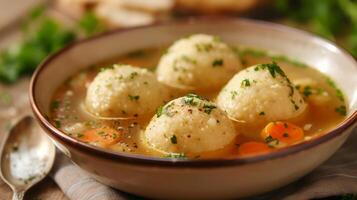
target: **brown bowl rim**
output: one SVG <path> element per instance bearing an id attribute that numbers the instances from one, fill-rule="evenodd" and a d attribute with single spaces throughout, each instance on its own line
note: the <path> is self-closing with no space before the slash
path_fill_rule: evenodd
<path id="1" fill-rule="evenodd" d="M 214 159 L 200 160 L 160 158 L 146 156 L 112 151 L 90 145 L 79 141 L 67 135 L 52 125 L 47 119 L 39 110 L 37 103 L 34 97 L 37 79 L 41 72 L 46 66 L 63 53 L 73 48 L 77 45 L 111 35 L 130 31 L 138 29 L 144 29 L 150 27 L 156 27 L 177 24 L 198 23 L 202 21 L 208 21 L 212 23 L 223 22 L 235 22 L 252 23 L 270 27 L 280 31 L 293 33 L 307 36 L 334 47 L 341 53 L 357 65 L 353 57 L 348 52 L 329 41 L 307 32 L 275 23 L 259 20 L 222 16 L 209 17 L 190 17 L 182 19 L 178 19 L 167 22 L 160 22 L 149 25 L 135 27 L 123 29 L 118 29 L 107 32 L 88 38 L 77 41 L 67 46 L 55 53 L 51 55 L 40 64 L 32 76 L 29 89 L 30 103 L 31 107 L 36 118 L 49 136 L 76 149 L 104 159 L 109 159 L 128 164 L 136 164 L 160 167 L 174 167 L 185 168 L 186 167 L 203 168 L 228 167 L 237 166 L 265 161 L 288 156 L 311 148 L 328 141 L 342 134 L 357 121 L 357 110 L 353 113 L 334 129 L 321 136 L 308 141 L 266 154 L 258 155 L 250 157 L 241 157 L 226 159 Z"/>

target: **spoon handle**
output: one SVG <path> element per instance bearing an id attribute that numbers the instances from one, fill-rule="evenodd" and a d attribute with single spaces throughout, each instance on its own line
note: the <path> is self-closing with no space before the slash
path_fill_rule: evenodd
<path id="1" fill-rule="evenodd" d="M 23 200 L 24 198 L 25 191 L 18 191 L 20 192 L 16 191 L 13 193 L 13 195 L 12 200 Z"/>

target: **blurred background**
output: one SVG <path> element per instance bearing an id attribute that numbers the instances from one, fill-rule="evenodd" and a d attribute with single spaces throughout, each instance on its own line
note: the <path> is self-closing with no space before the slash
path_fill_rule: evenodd
<path id="1" fill-rule="evenodd" d="M 40 0 L 0 0 L 0 81 L 6 83 L 14 83 L 23 75 L 31 73 L 43 58 L 74 40 L 117 28 L 123 28 L 144 25 L 186 17 L 208 15 L 225 15 L 258 19 L 276 22 L 310 31 L 337 43 L 349 51 L 352 55 L 357 56 L 357 0 L 351 0 L 54 0 L 50 1 Z"/>
<path id="2" fill-rule="evenodd" d="M 27 89 L 28 91 L 29 78 L 40 62 L 48 56 L 74 41 L 117 28 L 124 28 L 150 24 L 195 16 L 220 15 L 258 19 L 287 25 L 312 32 L 336 43 L 348 51 L 357 59 L 357 0 L 0 0 L 0 141 L 4 132 L 9 129 L 15 118 L 29 112 Z M 34 199 L 40 197 L 44 199 L 66 199 L 63 194 L 51 180 L 48 179 L 28 195 Z M 0 180 L 0 200 L 10 198 L 11 192 Z M 327 198 L 330 199 L 357 200 L 357 195 L 349 194 L 343 196 Z"/>

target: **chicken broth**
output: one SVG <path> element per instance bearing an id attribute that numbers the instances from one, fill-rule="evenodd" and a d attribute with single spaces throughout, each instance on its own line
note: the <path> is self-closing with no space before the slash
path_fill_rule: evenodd
<path id="1" fill-rule="evenodd" d="M 263 63 L 271 63 L 273 59 L 284 71 L 306 102 L 307 108 L 301 116 L 283 121 L 281 125 L 288 129 L 292 126 L 291 133 L 300 136 L 300 132 L 295 131 L 294 125 L 303 131 L 300 141 L 286 140 L 291 136 L 284 132 L 280 141 L 278 136 L 273 136 L 262 137 L 262 132 L 270 130 L 266 123 L 246 126 L 244 122 L 234 121 L 236 131 L 239 133 L 232 143 L 221 149 L 197 153 L 187 152 L 167 153 L 151 148 L 144 141 L 143 136 L 146 128 L 154 114 L 146 116 L 136 116 L 130 119 L 103 119 L 95 116 L 87 111 L 84 104 L 88 87 L 98 73 L 114 63 L 131 65 L 149 69 L 154 72 L 160 58 L 165 52 L 165 48 L 148 49 L 132 52 L 126 55 L 87 68 L 70 77 L 54 94 L 50 108 L 50 119 L 55 126 L 70 136 L 87 143 L 120 152 L 126 152 L 151 156 L 198 159 L 203 158 L 224 158 L 246 156 L 245 149 L 255 152 L 246 155 L 254 155 L 274 151 L 323 135 L 338 125 L 345 118 L 346 109 L 343 95 L 331 79 L 316 70 L 301 63 L 290 60 L 282 56 L 273 56 L 263 51 L 259 51 L 241 47 L 235 47 L 235 52 L 239 57 L 244 68 Z M 222 87 L 213 91 L 206 91 L 194 90 L 193 92 L 214 102 Z M 170 99 L 185 95 L 190 91 L 181 92 L 182 90 L 170 88 Z M 176 136 L 169 138 L 173 144 L 178 142 Z M 139 100 L 140 96 L 128 96 L 133 101 Z M 278 122 L 272 122 L 271 128 L 278 128 Z M 266 115 L 263 109 L 258 115 Z M 99 138 L 106 138 L 104 142 Z M 253 84 L 248 81 L 246 85 Z"/>

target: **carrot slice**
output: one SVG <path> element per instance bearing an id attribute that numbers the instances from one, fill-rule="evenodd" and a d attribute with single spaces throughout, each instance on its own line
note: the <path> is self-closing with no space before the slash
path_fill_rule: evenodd
<path id="1" fill-rule="evenodd" d="M 82 141 L 87 142 L 96 143 L 102 146 L 107 146 L 112 145 L 118 142 L 120 139 L 121 132 L 109 127 L 102 127 L 100 128 L 92 129 L 84 131 L 82 134 L 77 135 L 77 138 Z"/>
<path id="2" fill-rule="evenodd" d="M 275 140 L 277 140 L 288 145 L 290 145 L 300 141 L 304 139 L 304 134 L 303 130 L 299 127 L 291 123 L 287 122 L 272 122 L 267 125 L 266 126 L 261 133 L 261 137 L 265 140 L 268 138 Z"/>
<path id="3" fill-rule="evenodd" d="M 261 142 L 245 142 L 247 143 L 243 143 L 239 148 L 239 154 L 242 156 L 249 156 L 261 154 L 268 153 L 273 150 L 266 144 Z"/>

